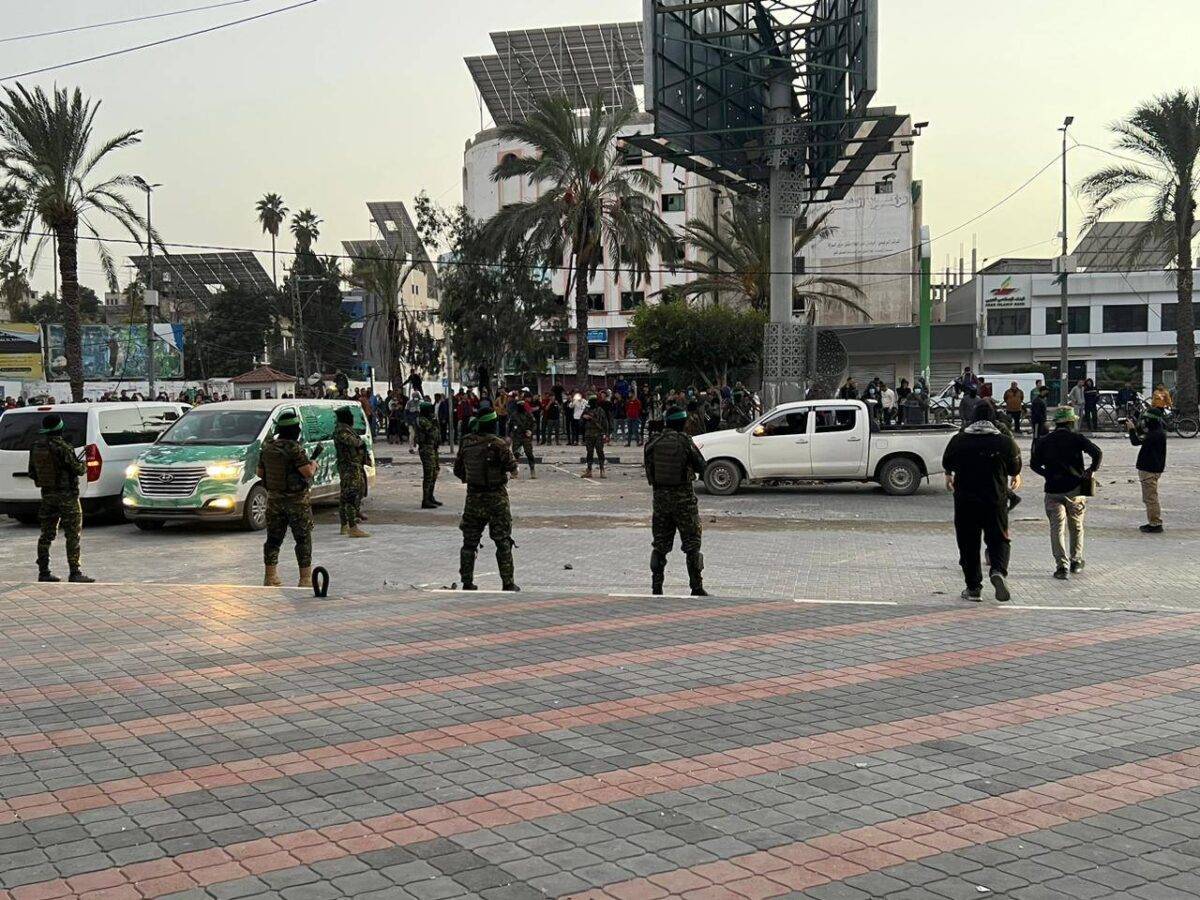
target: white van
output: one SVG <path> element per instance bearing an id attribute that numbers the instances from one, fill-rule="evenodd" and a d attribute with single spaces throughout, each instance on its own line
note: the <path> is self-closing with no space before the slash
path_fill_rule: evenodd
<path id="1" fill-rule="evenodd" d="M 1026 409 L 1032 399 L 1036 385 L 1040 381 L 1045 385 L 1046 374 L 1039 372 L 1012 373 L 979 372 L 975 376 L 981 381 L 992 385 L 994 399 L 997 407 L 1003 408 L 1003 395 L 1015 380 L 1024 394 Z M 955 393 L 954 382 L 950 382 L 931 398 L 931 416 L 939 421 L 945 421 L 957 417 L 961 395 Z"/>
<path id="2" fill-rule="evenodd" d="M 87 465 L 87 473 L 80 485 L 80 498 L 85 515 L 105 513 L 123 515 L 122 496 L 125 480 L 125 469 L 189 408 L 185 403 L 136 402 L 73 403 L 10 409 L 0 416 L 0 512 L 26 524 L 37 523 L 40 492 L 27 473 L 29 451 L 38 439 L 43 417 L 52 413 L 59 415 L 64 423 L 63 437 L 80 452 Z"/>

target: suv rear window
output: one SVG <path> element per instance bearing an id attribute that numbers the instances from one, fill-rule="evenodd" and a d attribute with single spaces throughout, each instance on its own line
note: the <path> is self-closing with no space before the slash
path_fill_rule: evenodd
<path id="1" fill-rule="evenodd" d="M 39 438 L 42 419 L 48 413 L 36 411 L 20 412 L 13 410 L 0 417 L 0 451 L 21 451 L 28 452 Z M 83 447 L 86 442 L 87 412 L 66 412 L 59 414 L 65 424 L 63 436 L 73 447 Z"/>
<path id="2" fill-rule="evenodd" d="M 98 412 L 99 427 L 102 439 L 108 446 L 121 446 L 153 443 L 161 432 L 167 429 L 180 416 L 172 410 L 162 407 L 145 408 L 137 406 L 126 407 L 102 410 Z"/>

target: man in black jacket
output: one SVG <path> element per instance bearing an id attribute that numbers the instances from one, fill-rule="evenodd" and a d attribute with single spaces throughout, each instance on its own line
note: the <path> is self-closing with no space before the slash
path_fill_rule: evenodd
<path id="1" fill-rule="evenodd" d="M 943 457 L 947 487 L 954 492 L 954 519 L 956 538 L 966 585 L 961 597 L 971 601 L 980 602 L 983 577 L 980 556 L 981 539 L 986 544 L 990 566 L 990 577 L 998 601 L 1005 602 L 1011 598 L 1006 579 L 1010 552 L 1007 499 L 1009 487 L 1014 491 L 1020 488 L 1022 463 L 1020 450 L 1012 438 L 1002 433 L 995 424 L 995 412 L 990 403 L 981 403 L 975 408 L 974 421 L 950 440 Z"/>
<path id="2" fill-rule="evenodd" d="M 1090 479 L 1101 464 L 1102 452 L 1092 441 L 1075 431 L 1076 413 L 1070 406 L 1058 408 L 1054 416 L 1055 430 L 1033 444 L 1030 468 L 1045 479 L 1045 508 L 1050 524 L 1051 545 L 1056 564 L 1055 579 L 1064 580 L 1084 570 L 1084 517 L 1087 501 L 1083 489 L 1085 480 Z M 1090 457 L 1091 465 L 1085 468 L 1083 460 L 1084 453 Z"/>
<path id="3" fill-rule="evenodd" d="M 1162 423 L 1163 410 L 1151 407 L 1146 410 L 1143 422 L 1144 431 L 1139 430 L 1138 425 L 1131 420 L 1129 424 L 1129 435 L 1132 445 L 1140 447 L 1137 463 L 1143 502 L 1146 508 L 1148 523 L 1139 527 L 1143 533 L 1158 534 L 1164 532 L 1158 493 L 1158 483 L 1165 469 L 1167 446 L 1165 430 Z"/>

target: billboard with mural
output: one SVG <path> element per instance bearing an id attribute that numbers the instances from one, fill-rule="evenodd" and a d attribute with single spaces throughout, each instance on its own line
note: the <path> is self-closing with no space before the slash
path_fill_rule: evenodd
<path id="1" fill-rule="evenodd" d="M 146 379 L 147 375 L 147 325 L 83 325 L 81 329 L 84 380 Z M 184 336 L 182 324 L 155 324 L 155 375 L 162 379 L 181 378 L 184 372 L 183 361 Z M 67 380 L 63 326 L 50 324 L 47 328 L 48 346 L 48 380 Z"/>
<path id="2" fill-rule="evenodd" d="M 42 333 L 40 325 L 25 323 L 0 323 L 0 379 L 24 381 L 39 381 L 43 379 Z"/>

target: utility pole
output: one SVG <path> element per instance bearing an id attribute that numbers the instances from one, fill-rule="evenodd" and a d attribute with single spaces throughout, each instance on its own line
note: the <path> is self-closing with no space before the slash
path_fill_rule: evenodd
<path id="1" fill-rule="evenodd" d="M 1067 140 L 1069 127 L 1073 124 L 1073 116 L 1067 116 L 1060 130 L 1063 136 L 1062 145 L 1062 180 L 1061 189 L 1062 217 L 1060 281 L 1061 292 L 1060 297 L 1060 388 L 1059 405 L 1065 405 L 1069 388 L 1069 307 L 1068 276 L 1066 260 L 1068 253 L 1068 207 Z"/>
<path id="2" fill-rule="evenodd" d="M 156 397 L 155 324 L 155 313 L 159 305 L 159 295 L 155 287 L 153 245 L 152 210 L 152 192 L 162 184 L 150 184 L 140 176 L 134 176 L 134 181 L 146 192 L 147 277 L 143 303 L 147 316 L 147 363 L 148 399 L 153 401 Z"/>

